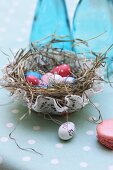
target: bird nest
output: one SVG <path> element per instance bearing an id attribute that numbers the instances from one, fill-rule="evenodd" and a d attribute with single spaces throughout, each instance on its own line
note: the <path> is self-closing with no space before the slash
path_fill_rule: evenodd
<path id="1" fill-rule="evenodd" d="M 103 81 L 102 74 L 101 70 L 104 62 L 105 62 L 105 56 L 100 53 L 96 53 L 90 50 L 91 51 L 87 54 L 92 57 L 92 54 L 94 59 L 86 59 L 86 53 L 78 53 L 64 50 L 60 48 L 56 48 L 55 45 L 62 42 L 66 43 L 71 42 L 75 45 L 84 45 L 88 47 L 87 41 L 79 40 L 67 40 L 62 38 L 58 38 L 54 37 L 46 43 L 42 43 L 42 41 L 31 44 L 29 49 L 20 49 L 14 57 L 13 61 L 6 65 L 3 71 L 3 76 L 2 80 L 0 84 L 11 92 L 13 99 L 22 100 L 28 106 L 29 110 L 34 109 L 36 112 L 49 113 L 60 115 L 67 113 L 76 111 L 84 107 L 89 101 L 91 96 L 103 90 Z M 26 80 L 26 72 L 31 70 L 40 73 L 42 76 L 49 72 L 54 68 L 61 65 L 66 65 L 70 66 L 70 76 L 76 80 L 72 82 L 64 81 L 59 81 L 55 79 L 49 79 L 49 85 L 45 86 L 42 85 L 34 86 Z M 54 76 L 59 73 L 54 72 Z"/>

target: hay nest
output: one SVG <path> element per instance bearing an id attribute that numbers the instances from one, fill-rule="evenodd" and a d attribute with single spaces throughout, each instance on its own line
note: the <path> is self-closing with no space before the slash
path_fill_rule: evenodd
<path id="1" fill-rule="evenodd" d="M 21 100 L 25 102 L 30 110 L 32 109 L 38 112 L 51 113 L 61 115 L 66 112 L 73 112 L 82 108 L 89 102 L 90 97 L 96 93 L 100 92 L 103 88 L 103 80 L 101 72 L 101 69 L 105 60 L 105 56 L 101 54 L 97 54 L 90 50 L 88 54 L 90 56 L 92 54 L 94 59 L 86 59 L 85 53 L 79 53 L 68 51 L 58 48 L 54 47 L 54 44 L 61 42 L 67 43 L 71 41 L 74 45 L 79 45 L 83 44 L 88 47 L 87 41 L 79 40 L 65 40 L 62 38 L 58 38 L 54 37 L 46 43 L 42 43 L 42 41 L 36 43 L 32 43 L 29 49 L 20 49 L 14 57 L 13 61 L 6 65 L 3 71 L 3 76 L 2 80 L 0 84 L 11 92 L 13 99 Z M 71 76 L 75 78 L 75 82 L 71 83 L 52 81 L 50 86 L 45 87 L 43 86 L 34 86 L 26 81 L 25 73 L 30 70 L 36 71 L 43 75 L 46 73 L 50 72 L 52 68 L 64 64 L 68 64 L 71 68 L 70 72 Z"/>

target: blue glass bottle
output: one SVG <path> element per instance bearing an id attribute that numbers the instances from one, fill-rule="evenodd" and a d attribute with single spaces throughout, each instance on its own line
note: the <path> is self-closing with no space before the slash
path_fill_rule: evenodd
<path id="1" fill-rule="evenodd" d="M 32 27 L 31 35 L 30 37 L 30 41 L 33 42 L 37 40 L 41 39 L 48 36 L 49 35 L 55 34 L 59 36 L 63 36 L 67 35 L 70 37 L 67 39 L 71 39 L 71 35 L 68 18 L 67 15 L 65 0 L 39 0 L 39 1 L 36 8 L 34 20 Z M 71 43 L 58 43 L 53 46 L 55 47 L 62 48 L 67 50 L 71 50 Z M 48 41 L 48 39 L 44 41 Z"/>
<path id="2" fill-rule="evenodd" d="M 99 38 L 95 38 L 92 40 L 88 41 L 88 43 L 90 47 L 93 51 L 98 52 L 102 51 L 103 54 L 112 43 L 113 45 L 113 1 L 111 0 L 80 0 L 77 11 L 76 12 L 73 21 L 73 29 L 72 33 L 74 38 L 79 38 L 85 40 L 87 40 L 97 36 L 103 33 L 104 34 L 98 37 Z M 111 68 L 113 71 L 112 59 L 113 61 L 113 50 L 112 50 L 107 54 L 108 59 L 107 59 L 109 67 L 109 71 Z M 80 52 L 81 49 L 80 48 L 76 46 L 74 50 L 76 50 L 76 52 Z M 88 50 L 88 48 L 84 46 L 82 48 L 83 51 L 87 52 Z M 94 56 L 88 55 L 85 56 L 89 57 L 93 57 Z"/>

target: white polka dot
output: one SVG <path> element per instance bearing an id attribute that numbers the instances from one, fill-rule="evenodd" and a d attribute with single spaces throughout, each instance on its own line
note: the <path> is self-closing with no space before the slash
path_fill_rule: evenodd
<path id="1" fill-rule="evenodd" d="M 21 37 L 18 37 L 17 40 L 19 42 L 23 42 L 25 40 Z"/>
<path id="2" fill-rule="evenodd" d="M 63 144 L 62 143 L 58 143 L 54 146 L 56 146 L 56 148 L 62 148 L 63 146 Z"/>
<path id="3" fill-rule="evenodd" d="M 94 131 L 90 130 L 89 130 L 85 133 L 88 135 L 93 135 L 94 133 Z"/>
<path id="4" fill-rule="evenodd" d="M 61 72 L 64 72 L 62 69 Z"/>
<path id="5" fill-rule="evenodd" d="M 100 104 L 95 102 L 94 104 L 96 107 L 100 106 L 98 105 Z"/>
<path id="6" fill-rule="evenodd" d="M 14 14 L 15 12 L 15 10 L 14 9 L 10 9 L 8 12 L 10 13 L 8 14 Z"/>
<path id="7" fill-rule="evenodd" d="M 37 131 L 40 130 L 40 126 L 33 126 L 33 130 Z"/>
<path id="8" fill-rule="evenodd" d="M 15 114 L 19 113 L 19 110 L 17 109 L 13 109 L 11 112 Z"/>
<path id="9" fill-rule="evenodd" d="M 10 128 L 14 126 L 14 124 L 10 122 L 11 123 L 7 123 L 6 126 L 6 127 Z"/>
<path id="10" fill-rule="evenodd" d="M 0 164 L 2 164 L 3 163 L 3 159 L 0 155 Z"/>
<path id="11" fill-rule="evenodd" d="M 8 17 L 7 17 L 3 20 L 7 23 L 8 23 L 12 20 Z"/>
<path id="12" fill-rule="evenodd" d="M 36 143 L 36 141 L 32 139 L 30 139 L 29 141 L 28 139 L 28 144 L 32 144 L 31 145 Z"/>
<path id="13" fill-rule="evenodd" d="M 0 140 L 2 142 L 7 142 L 8 140 L 8 138 L 6 137 L 1 137 Z"/>
<path id="14" fill-rule="evenodd" d="M 89 165 L 85 162 L 81 162 L 80 165 L 81 167 L 85 168 Z"/>
<path id="15" fill-rule="evenodd" d="M 51 165 L 52 164 L 56 165 L 59 164 L 59 160 L 57 159 L 52 159 L 51 161 Z"/>
<path id="16" fill-rule="evenodd" d="M 90 151 L 91 150 L 90 146 L 84 146 L 83 149 L 85 151 Z"/>
<path id="17" fill-rule="evenodd" d="M 68 65 L 64 64 L 64 68 L 65 67 Z"/>
<path id="18" fill-rule="evenodd" d="M 31 157 L 27 156 L 26 156 L 21 159 L 26 162 L 27 162 L 31 160 Z"/>
<path id="19" fill-rule="evenodd" d="M 110 165 L 108 168 L 108 170 L 113 170 L 113 165 Z"/>
<path id="20" fill-rule="evenodd" d="M 0 27 L 0 31 L 1 33 L 5 33 L 6 32 L 6 28 L 2 27 Z"/>

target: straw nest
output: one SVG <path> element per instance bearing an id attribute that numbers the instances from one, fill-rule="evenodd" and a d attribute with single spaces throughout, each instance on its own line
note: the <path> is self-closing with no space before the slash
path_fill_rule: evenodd
<path id="1" fill-rule="evenodd" d="M 35 103 L 37 99 L 37 96 L 42 96 L 45 98 L 51 98 L 57 101 L 58 105 L 62 107 L 66 106 L 67 107 L 65 99 L 66 96 L 78 96 L 82 98 L 83 94 L 89 89 L 92 89 L 95 81 L 103 82 L 103 78 L 99 76 L 98 71 L 101 67 L 105 61 L 105 55 L 98 53 L 98 54 L 90 50 L 87 55 L 92 56 L 92 54 L 94 59 L 86 59 L 86 53 L 79 53 L 68 51 L 66 51 L 62 49 L 54 47 L 54 43 L 55 44 L 63 42 L 65 43 L 72 42 L 74 46 L 75 45 L 80 46 L 84 44 L 84 45 L 88 47 L 88 45 L 86 41 L 80 40 L 67 40 L 62 38 L 58 38 L 54 37 L 46 43 L 42 43 L 42 41 L 34 43 L 32 43 L 29 49 L 20 49 L 16 54 L 14 57 L 13 61 L 6 65 L 4 69 L 4 74 L 2 80 L 1 85 L 7 89 L 10 90 L 12 96 L 16 95 L 19 96 L 16 91 L 20 92 L 24 91 L 24 93 L 23 97 L 27 104 L 30 109 L 32 108 L 32 107 Z M 67 83 L 63 82 L 65 83 L 52 82 L 52 86 L 48 86 L 47 88 L 33 86 L 26 81 L 25 73 L 30 70 L 37 71 L 43 75 L 48 72 L 56 66 L 60 65 L 64 63 L 70 65 L 71 69 L 71 77 L 73 77 L 77 80 L 75 82 L 71 84 Z"/>

